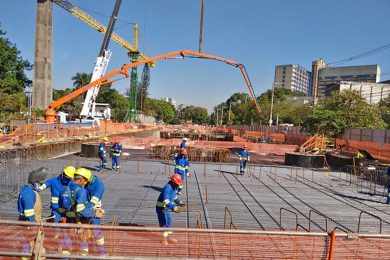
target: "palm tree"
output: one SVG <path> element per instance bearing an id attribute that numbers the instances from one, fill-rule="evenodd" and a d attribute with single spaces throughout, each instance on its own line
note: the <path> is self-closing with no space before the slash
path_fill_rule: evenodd
<path id="1" fill-rule="evenodd" d="M 89 83 L 91 79 L 92 75 L 91 73 L 76 73 L 76 75 L 72 77 L 73 83 L 73 85 L 76 89 L 81 87 Z"/>

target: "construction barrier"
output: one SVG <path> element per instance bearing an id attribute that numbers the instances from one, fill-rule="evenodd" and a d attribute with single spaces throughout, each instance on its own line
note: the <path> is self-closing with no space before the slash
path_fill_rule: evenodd
<path id="1" fill-rule="evenodd" d="M 137 125 L 130 123 L 116 123 L 109 121 L 100 121 L 99 124 L 93 123 L 83 123 L 75 124 L 77 123 L 61 124 L 48 124 L 44 123 L 30 124 L 23 125 L 19 127 L 11 134 L 4 138 L 4 142 L 11 144 L 24 144 L 44 143 L 52 141 L 57 141 L 84 138 L 85 139 L 103 136 L 109 136 L 142 130 L 149 127 L 145 125 Z"/>
<path id="2" fill-rule="evenodd" d="M 340 148 L 344 151 L 347 151 L 356 152 L 360 150 L 364 150 L 368 152 L 376 159 L 390 163 L 390 144 L 388 143 L 382 143 L 367 141 L 352 140 L 344 139 L 336 139 L 335 144 L 336 142 L 336 147 Z"/>
<path id="3" fill-rule="evenodd" d="M 347 234 L 342 232 L 318 233 L 274 231 L 184 229 L 169 229 L 114 226 L 99 226 L 64 224 L 52 224 L 46 223 L 41 225 L 14 221 L 0 221 L 0 234 L 2 238 L 0 242 L 0 256 L 15 257 L 26 256 L 34 259 L 49 258 L 63 258 L 65 253 L 72 259 L 130 259 L 147 257 L 148 258 L 173 258 L 180 259 L 187 258 L 206 259 L 210 258 L 217 259 L 322 259 L 330 260 L 335 259 L 390 259 L 390 235 Z M 167 238 L 163 235 L 167 231 L 172 232 Z"/>

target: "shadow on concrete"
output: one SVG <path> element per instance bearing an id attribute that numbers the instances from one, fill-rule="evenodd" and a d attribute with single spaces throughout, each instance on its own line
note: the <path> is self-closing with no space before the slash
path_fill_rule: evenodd
<path id="1" fill-rule="evenodd" d="M 156 191 L 161 192 L 163 188 L 157 186 L 149 185 L 142 185 L 142 187 L 152 189 Z"/>
<path id="2" fill-rule="evenodd" d="M 338 194 L 337 192 L 333 194 L 340 196 L 341 197 L 357 200 L 362 201 L 375 202 L 373 203 L 387 204 L 385 203 L 380 201 L 369 199 L 361 198 L 356 196 L 352 196 L 339 193 Z"/>
<path id="3" fill-rule="evenodd" d="M 100 169 L 100 167 L 98 166 L 92 167 L 94 166 L 80 166 L 80 167 L 93 171 L 99 171 Z"/>
<path id="4" fill-rule="evenodd" d="M 243 174 L 235 172 L 226 171 L 222 170 L 213 170 L 220 173 L 225 173 L 233 175 L 238 175 L 242 176 Z"/>

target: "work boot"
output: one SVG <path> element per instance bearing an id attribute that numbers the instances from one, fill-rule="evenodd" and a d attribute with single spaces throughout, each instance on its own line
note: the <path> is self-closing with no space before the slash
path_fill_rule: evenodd
<path id="1" fill-rule="evenodd" d="M 162 241 L 162 245 L 164 246 L 168 246 L 169 245 L 168 240 L 167 238 L 163 238 Z"/>
<path id="2" fill-rule="evenodd" d="M 178 242 L 178 240 L 174 238 L 170 237 L 168 237 L 168 242 L 172 244 L 177 244 Z"/>

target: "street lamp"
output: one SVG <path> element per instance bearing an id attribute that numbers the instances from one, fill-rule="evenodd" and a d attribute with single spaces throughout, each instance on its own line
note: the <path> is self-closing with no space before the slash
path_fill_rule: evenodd
<path id="1" fill-rule="evenodd" d="M 274 93 L 275 85 L 279 85 L 282 83 L 278 82 L 274 82 L 272 85 L 272 89 L 271 104 L 270 108 L 269 125 L 271 128 L 273 121 L 272 116 L 273 112 L 274 100 Z"/>
<path id="2" fill-rule="evenodd" d="M 25 87 L 24 92 L 27 97 L 28 103 L 28 121 L 27 121 L 29 125 L 31 123 L 32 109 L 32 88 L 31 83 L 28 83 Z"/>

